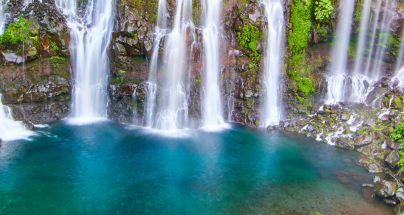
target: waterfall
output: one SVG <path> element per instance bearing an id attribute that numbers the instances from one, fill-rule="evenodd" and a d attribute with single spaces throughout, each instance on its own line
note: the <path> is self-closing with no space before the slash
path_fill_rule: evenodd
<path id="1" fill-rule="evenodd" d="M 4 141 L 10 141 L 18 139 L 26 139 L 30 136 L 34 135 L 34 132 L 27 130 L 22 122 L 14 121 L 11 113 L 11 109 L 8 107 L 3 105 L 2 102 L 2 96 L 0 93 L 0 138 Z"/>
<path id="2" fill-rule="evenodd" d="M 388 39 L 388 36 L 379 36 L 378 40 L 378 44 L 374 61 L 373 60 L 372 70 L 370 70 L 370 62 L 371 54 L 369 55 L 369 59 L 366 71 L 368 77 L 373 77 L 378 78 L 380 75 L 379 71 L 381 71 L 382 62 L 384 57 L 386 47 L 381 44 L 386 44 Z M 390 34 L 390 32 L 389 28 L 392 16 L 392 14 L 389 9 L 392 5 L 392 0 L 386 0 L 384 6 L 384 10 L 381 17 L 378 17 L 375 21 L 375 23 L 373 26 L 374 29 L 378 28 L 380 29 L 380 33 L 379 35 L 383 33 L 386 34 Z M 383 2 L 379 0 L 378 10 L 377 11 L 379 16 L 380 14 L 379 12 L 382 6 Z M 373 39 L 372 43 L 374 43 L 375 39 L 373 35 L 372 41 Z M 381 22 L 379 27 L 378 23 L 379 25 L 378 20 L 379 22 L 381 18 Z"/>
<path id="3" fill-rule="evenodd" d="M 5 10 L 4 12 L 6 6 L 9 1 L 10 0 L 0 0 L 0 36 L 4 31 L 5 29 L 4 28 L 6 20 L 5 14 Z"/>
<path id="4" fill-rule="evenodd" d="M 205 64 L 205 76 L 203 82 L 203 99 L 202 110 L 203 126 L 218 126 L 224 123 L 222 112 L 221 98 L 219 81 L 220 73 L 220 58 L 219 54 L 220 42 L 219 38 L 220 34 L 220 26 L 222 1 L 218 0 L 206 0 L 205 7 L 206 5 L 205 26 L 203 30 L 203 40 Z"/>
<path id="5" fill-rule="evenodd" d="M 186 44 L 195 36 L 195 28 L 192 19 L 192 0 L 178 0 L 176 3 L 176 8 L 172 32 L 166 36 L 166 42 L 164 50 L 164 59 L 166 64 L 165 73 L 165 79 L 166 81 L 164 89 L 162 89 L 162 99 L 160 111 L 157 114 L 156 128 L 163 130 L 173 130 L 183 128 L 187 125 L 188 115 L 187 92 L 187 88 L 184 75 L 185 71 L 185 66 L 187 57 L 186 52 L 187 51 Z"/>
<path id="6" fill-rule="evenodd" d="M 107 97 L 106 88 L 108 81 L 109 65 L 106 50 L 111 38 L 113 26 L 113 20 L 114 16 L 113 11 L 113 0 L 106 0 L 102 1 L 94 0 L 90 0 L 86 1 L 86 5 L 82 5 L 76 0 L 55 0 L 56 5 L 67 17 L 67 24 L 71 31 L 71 35 L 70 48 L 73 61 L 73 68 L 75 85 L 73 91 L 73 107 L 72 116 L 81 123 L 89 122 L 106 117 L 106 113 Z"/>
<path id="7" fill-rule="evenodd" d="M 352 18 L 353 14 L 355 1 L 347 0 L 341 0 L 339 8 L 339 18 L 338 22 L 336 40 L 332 49 L 331 58 L 333 60 L 331 64 L 331 75 L 327 78 L 328 86 L 328 90 L 326 98 L 326 103 L 329 104 L 336 103 L 344 100 L 344 85 L 347 72 L 348 47 L 350 38 L 352 22 Z"/>
<path id="8" fill-rule="evenodd" d="M 151 62 L 149 72 L 147 87 L 147 95 L 145 111 L 145 117 L 146 127 L 153 127 L 155 110 L 156 108 L 156 102 L 157 84 L 158 58 L 160 47 L 160 43 L 162 39 L 166 36 L 167 29 L 166 22 L 167 16 L 166 1 L 164 0 L 159 0 L 158 7 L 157 25 L 155 28 L 155 37 L 152 56 L 151 57 Z"/>
<path id="9" fill-rule="evenodd" d="M 280 111 L 278 107 L 278 96 L 279 80 L 279 76 L 281 72 L 282 42 L 283 25 L 284 23 L 282 2 L 279 0 L 265 0 L 264 4 L 268 23 L 267 36 L 266 52 L 264 70 L 264 81 L 266 89 L 266 94 L 264 108 L 265 122 L 265 126 L 272 124 L 277 124 L 280 119 Z"/>
<path id="10" fill-rule="evenodd" d="M 362 62 L 365 49 L 366 42 L 368 29 L 368 25 L 370 16 L 370 6 L 371 0 L 365 0 L 363 7 L 362 15 L 360 23 L 359 38 L 358 45 L 356 51 L 356 56 L 354 68 L 354 74 L 358 75 L 361 74 L 363 68 L 362 67 Z"/>

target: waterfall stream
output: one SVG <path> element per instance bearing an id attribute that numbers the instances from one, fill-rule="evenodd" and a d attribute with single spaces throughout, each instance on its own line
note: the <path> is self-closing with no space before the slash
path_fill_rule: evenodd
<path id="1" fill-rule="evenodd" d="M 0 93 L 0 138 L 4 141 L 10 141 L 20 139 L 26 139 L 30 136 L 34 135 L 34 131 L 27 130 L 22 122 L 14 121 L 11 113 L 11 109 L 8 107 L 3 105 L 2 102 L 2 96 Z"/>
<path id="2" fill-rule="evenodd" d="M 145 110 L 145 119 L 146 127 L 153 127 L 154 121 L 154 117 L 156 110 L 156 105 L 157 83 L 157 76 L 159 55 L 160 45 L 161 40 L 166 36 L 167 30 L 167 22 L 166 24 L 167 15 L 166 0 L 159 0 L 158 7 L 157 25 L 155 28 L 155 37 L 153 51 L 150 66 L 147 87 L 147 98 Z"/>
<path id="3" fill-rule="evenodd" d="M 349 46 L 350 34 L 351 34 L 352 16 L 354 9 L 355 1 L 347 0 L 341 0 L 339 8 L 340 13 L 340 17 L 338 21 L 337 32 L 337 36 L 336 40 L 332 49 L 331 56 L 332 61 L 331 66 L 331 73 L 328 79 L 328 92 L 326 98 L 326 103 L 330 104 L 345 100 L 344 99 L 344 94 L 345 80 L 347 73 L 347 64 L 348 52 L 347 47 Z"/>
<path id="4" fill-rule="evenodd" d="M 162 105 L 159 112 L 157 114 L 156 128 L 162 130 L 173 130 L 183 128 L 187 126 L 188 120 L 187 86 L 184 75 L 186 70 L 185 66 L 187 57 L 187 43 L 193 43 L 195 40 L 195 27 L 192 20 L 192 0 L 178 0 L 176 3 L 176 9 L 172 31 L 166 36 L 166 42 L 164 50 L 164 59 L 166 64 L 165 71 L 165 77 L 166 83 L 162 90 Z"/>
<path id="5" fill-rule="evenodd" d="M 108 81 L 108 69 L 109 71 L 108 58 L 106 52 L 107 47 L 111 39 L 114 15 L 113 10 L 114 0 L 99 1 L 95 0 L 89 0 L 85 6 L 74 0 L 56 0 L 56 5 L 67 17 L 67 24 L 71 31 L 71 37 L 70 48 L 72 55 L 74 78 L 75 83 L 73 91 L 73 107 L 72 114 L 74 122 L 81 123 L 91 122 L 106 117 L 106 113 L 107 97 L 106 88 Z M 85 9 L 81 12 L 79 12 L 81 8 Z"/>
<path id="6" fill-rule="evenodd" d="M 222 1 L 218 0 L 206 0 L 205 4 L 206 8 L 205 21 L 205 26 L 203 30 L 203 34 L 205 66 L 204 65 L 205 71 L 203 83 L 203 95 L 202 114 L 203 126 L 207 127 L 218 126 L 224 123 L 222 111 L 220 88 L 219 84 L 220 68 L 219 60 L 220 60 L 219 52 L 220 46 L 220 26 Z"/>
<path id="7" fill-rule="evenodd" d="M 4 28 L 6 20 L 6 19 L 5 15 L 6 17 L 5 10 L 4 12 L 6 6 L 9 1 L 10 0 L 0 0 L 0 35 L 4 32 Z"/>
<path id="8" fill-rule="evenodd" d="M 264 107 L 264 111 L 265 118 L 264 125 L 267 126 L 271 124 L 277 124 L 280 119 L 280 111 L 278 105 L 279 76 L 281 72 L 282 52 L 282 38 L 284 21 L 283 16 L 283 11 L 282 2 L 279 0 L 266 0 L 264 3 L 265 7 L 265 11 L 267 18 L 268 26 L 265 62 L 264 73 L 264 81 L 266 89 L 266 94 Z"/>

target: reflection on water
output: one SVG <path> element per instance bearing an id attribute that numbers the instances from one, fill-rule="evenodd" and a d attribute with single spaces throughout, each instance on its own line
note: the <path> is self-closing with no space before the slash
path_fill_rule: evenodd
<path id="1" fill-rule="evenodd" d="M 355 158 L 359 154 L 338 149 L 301 136 L 247 128 L 236 125 L 219 132 L 209 132 L 202 130 L 189 130 L 179 138 L 156 134 L 144 128 L 135 128 L 109 122 L 79 126 L 57 122 L 39 129 L 38 135 L 33 137 L 33 141 L 21 141 L 7 142 L 0 150 L 0 214 L 133 214 L 137 213 L 166 214 L 305 214 L 316 211 L 328 214 L 390 214 L 392 209 L 376 201 L 371 204 L 367 202 L 366 190 L 362 190 L 361 184 L 371 182 L 372 175 L 368 174 L 364 168 L 355 165 Z"/>

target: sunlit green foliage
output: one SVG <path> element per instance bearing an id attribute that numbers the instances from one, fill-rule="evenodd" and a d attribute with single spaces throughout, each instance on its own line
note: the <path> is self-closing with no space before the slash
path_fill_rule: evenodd
<path id="1" fill-rule="evenodd" d="M 330 0 L 319 0 L 315 2 L 315 10 L 314 14 L 316 19 L 319 20 L 328 19 L 330 15 L 331 15 L 334 8 L 333 7 Z"/>
<path id="2" fill-rule="evenodd" d="M 258 43 L 262 36 L 262 34 L 257 27 L 251 24 L 245 24 L 244 23 L 242 32 L 238 32 L 238 42 L 245 48 L 251 51 L 249 55 L 249 57 L 254 61 L 248 66 L 252 67 L 251 66 L 255 67 L 260 59 L 261 58 L 261 54 L 257 51 L 257 47 Z"/>
<path id="3" fill-rule="evenodd" d="M 12 23 L 6 28 L 4 32 L 0 37 L 0 43 L 9 42 L 15 44 L 19 42 L 22 42 L 30 38 L 30 30 L 31 23 L 20 15 L 16 21 Z"/>

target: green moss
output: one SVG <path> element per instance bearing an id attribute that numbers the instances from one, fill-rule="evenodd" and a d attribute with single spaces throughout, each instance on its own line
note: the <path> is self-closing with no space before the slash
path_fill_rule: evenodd
<path id="1" fill-rule="evenodd" d="M 196 77 L 195 79 L 195 83 L 199 84 L 200 82 L 201 84 L 201 80 L 200 77 Z"/>
<path id="2" fill-rule="evenodd" d="M 314 92 L 313 85 L 312 81 L 308 78 L 302 78 L 298 81 L 297 85 L 300 91 L 304 93 L 306 94 L 304 95 L 310 94 L 308 93 Z"/>
<path id="3" fill-rule="evenodd" d="M 156 0 L 132 0 L 131 3 L 131 5 L 138 14 L 139 15 L 141 19 L 148 18 L 148 21 L 153 22 L 157 19 L 157 12 L 156 12 L 158 8 L 158 1 Z"/>
<path id="4" fill-rule="evenodd" d="M 293 0 L 291 7 L 291 16 L 290 20 L 292 23 L 292 32 L 288 36 L 288 45 L 290 50 L 295 54 L 300 54 L 301 50 L 306 47 L 310 29 L 311 25 L 311 20 L 312 6 L 311 1 Z"/>
<path id="5" fill-rule="evenodd" d="M 64 57 L 57 56 L 53 56 L 48 59 L 50 60 L 59 60 L 64 62 L 65 64 L 66 60 Z"/>
<path id="6" fill-rule="evenodd" d="M 302 104 L 306 101 L 305 100 L 304 98 L 299 96 L 299 95 L 296 94 L 296 97 L 301 104 Z"/>
<path id="7" fill-rule="evenodd" d="M 9 26 L 8 26 L 0 37 L 0 43 L 9 42 L 13 44 L 20 42 L 26 41 L 27 39 L 31 37 L 29 28 L 30 30 L 31 23 L 20 15 L 15 22 L 9 24 Z"/>
<path id="8" fill-rule="evenodd" d="M 57 51 L 59 50 L 59 48 L 55 42 L 51 42 L 51 49 Z"/>
<path id="9" fill-rule="evenodd" d="M 262 34 L 260 30 L 255 26 L 251 24 L 244 24 L 243 27 L 242 32 L 238 32 L 238 36 L 237 40 L 239 43 L 241 45 L 246 49 L 250 50 L 251 52 L 249 56 L 252 60 L 253 61 L 251 65 L 249 65 L 250 68 L 254 68 L 258 63 L 261 57 L 261 54 L 257 51 L 257 47 L 258 43 L 262 37 Z"/>

